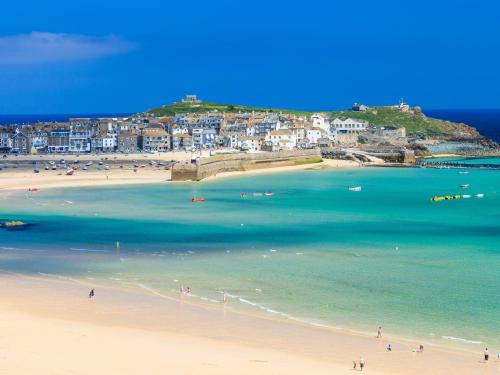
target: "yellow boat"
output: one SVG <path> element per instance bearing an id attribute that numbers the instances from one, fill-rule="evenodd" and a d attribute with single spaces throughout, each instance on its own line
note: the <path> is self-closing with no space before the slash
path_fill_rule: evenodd
<path id="1" fill-rule="evenodd" d="M 450 200 L 459 199 L 463 197 L 460 195 L 446 195 L 448 196 L 443 196 L 435 197 L 431 198 L 431 201 L 437 201 Z"/>

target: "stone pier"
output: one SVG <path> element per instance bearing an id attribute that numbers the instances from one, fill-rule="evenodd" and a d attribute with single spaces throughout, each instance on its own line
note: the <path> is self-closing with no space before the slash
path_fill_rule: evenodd
<path id="1" fill-rule="evenodd" d="M 177 163 L 172 169 L 172 181 L 199 181 L 222 172 L 241 171 L 285 166 L 289 166 L 320 162 L 322 159 L 320 149 L 312 149 L 310 150 L 300 150 L 273 152 L 247 153 L 231 154 L 223 154 L 205 158 L 201 158 L 192 163 Z"/>

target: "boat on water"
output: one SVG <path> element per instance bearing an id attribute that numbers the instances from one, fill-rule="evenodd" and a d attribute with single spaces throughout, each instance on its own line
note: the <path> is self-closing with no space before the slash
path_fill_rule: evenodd
<path id="1" fill-rule="evenodd" d="M 265 192 L 264 195 L 267 196 L 273 196 L 276 194 L 273 192 Z"/>
<path id="2" fill-rule="evenodd" d="M 461 184 L 460 187 L 466 189 L 464 188 L 469 188 L 470 185 L 468 184 Z"/>
<path id="3" fill-rule="evenodd" d="M 462 195 L 462 198 L 471 198 L 471 195 Z"/>
<path id="4" fill-rule="evenodd" d="M 478 198 L 483 198 L 484 196 L 485 195 L 481 193 L 479 194 L 474 195 Z"/>
<path id="5" fill-rule="evenodd" d="M 248 194 L 246 193 L 241 193 L 240 196 L 242 198 L 247 198 L 248 196 Z"/>
<path id="6" fill-rule="evenodd" d="M 254 191 L 253 196 L 257 197 L 258 196 L 262 196 L 263 194 L 259 192 L 255 192 Z"/>
<path id="7" fill-rule="evenodd" d="M 460 195 L 448 195 L 446 196 L 438 196 L 431 198 L 431 201 L 438 201 L 451 200 L 460 199 L 463 197 Z"/>
<path id="8" fill-rule="evenodd" d="M 193 197 L 191 201 L 194 203 L 207 201 L 207 198 L 195 198 Z"/>
<path id="9" fill-rule="evenodd" d="M 462 174 L 469 174 L 469 171 L 460 171 L 457 173 Z"/>
<path id="10" fill-rule="evenodd" d="M 350 191 L 361 191 L 362 189 L 362 187 L 360 186 L 356 186 L 354 187 L 349 187 L 348 191 L 349 190 Z"/>

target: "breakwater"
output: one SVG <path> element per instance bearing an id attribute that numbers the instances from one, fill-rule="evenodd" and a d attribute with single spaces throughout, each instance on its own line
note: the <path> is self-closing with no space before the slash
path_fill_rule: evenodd
<path id="1" fill-rule="evenodd" d="M 459 169 L 470 168 L 481 169 L 500 170 L 500 165 L 491 163 L 477 163 L 477 164 L 458 162 L 436 162 L 420 160 L 416 162 L 418 166 L 429 168 L 446 169 Z"/>
<path id="2" fill-rule="evenodd" d="M 242 171 L 266 168 L 295 165 L 320 162 L 322 160 L 321 153 L 318 149 L 311 149 L 309 150 L 302 150 L 271 152 L 230 154 L 217 155 L 206 158 L 200 158 L 190 163 L 176 163 L 172 169 L 172 181 L 199 181 L 222 172 Z"/>
<path id="3" fill-rule="evenodd" d="M 416 162 L 414 151 L 401 148 L 384 148 L 380 147 L 375 149 L 373 148 L 346 149 L 336 148 L 326 148 L 322 149 L 322 157 L 326 159 L 342 159 L 358 161 L 362 163 L 371 162 L 375 160 L 382 160 L 387 163 L 411 165 Z"/>

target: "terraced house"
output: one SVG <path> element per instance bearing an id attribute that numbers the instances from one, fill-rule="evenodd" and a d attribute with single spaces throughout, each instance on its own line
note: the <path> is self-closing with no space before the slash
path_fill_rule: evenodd
<path id="1" fill-rule="evenodd" d="M 142 131 L 138 141 L 139 145 L 144 151 L 149 152 L 166 152 L 170 150 L 170 135 L 164 130 L 160 128 L 146 128 L 142 130 Z"/>

